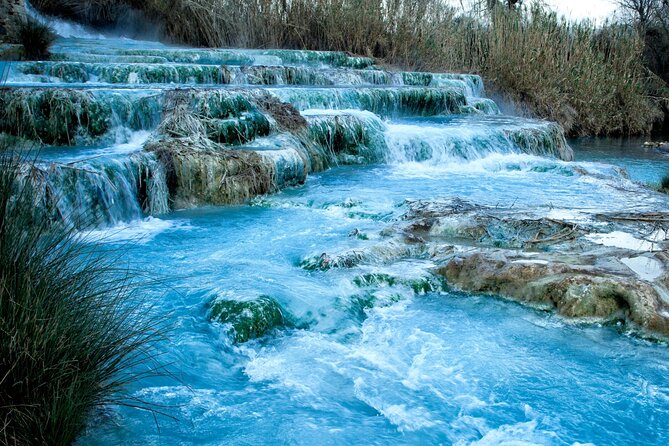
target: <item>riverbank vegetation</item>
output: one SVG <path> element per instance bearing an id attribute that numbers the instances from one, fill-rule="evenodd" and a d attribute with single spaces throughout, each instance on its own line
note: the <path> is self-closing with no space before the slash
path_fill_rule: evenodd
<path id="1" fill-rule="evenodd" d="M 22 59 L 29 60 L 48 60 L 50 57 L 50 49 L 56 39 L 56 35 L 48 25 L 42 23 L 32 18 L 28 17 L 18 22 L 13 31 L 13 41 L 22 46 Z"/>
<path id="2" fill-rule="evenodd" d="M 151 313 L 135 299 L 136 288 L 128 273 L 114 264 L 115 255 L 105 252 L 102 246 L 92 241 L 82 241 L 80 233 L 49 221 L 48 216 L 38 210 L 39 189 L 32 186 L 39 183 L 28 160 L 3 151 L 0 155 L 0 371 L 0 444 L 11 445 L 45 444 L 52 445 L 69 445 L 82 430 L 94 410 L 110 403 L 136 405 L 142 404 L 124 397 L 122 390 L 131 381 L 153 373 L 152 360 L 154 343 L 163 336 L 159 321 L 145 315 Z"/>
<path id="3" fill-rule="evenodd" d="M 198 46 L 341 50 L 377 58 L 379 63 L 412 70 L 474 72 L 482 74 L 494 90 L 528 114 L 560 122 L 571 136 L 647 134 L 661 117 L 662 102 L 666 100 L 665 82 L 644 66 L 645 42 L 635 27 L 612 23 L 598 27 L 588 22 L 578 23 L 570 22 L 540 7 L 516 2 L 484 1 L 485 13 L 464 13 L 438 0 L 399 1 L 365 0 L 181 0 L 174 2 L 159 0 L 101 0 L 84 2 L 80 0 L 35 0 L 35 5 L 44 12 L 68 17 L 101 27 L 121 26 L 125 17 L 149 17 L 160 27 L 162 35 L 171 41 Z"/>
<path id="4" fill-rule="evenodd" d="M 657 100 L 661 106 L 664 118 L 656 124 L 656 130 L 665 134 L 669 133 L 669 2 L 665 0 L 616 0 L 627 22 L 632 24 L 643 41 L 644 45 L 643 59 L 651 81 L 648 89 L 649 95 Z"/>

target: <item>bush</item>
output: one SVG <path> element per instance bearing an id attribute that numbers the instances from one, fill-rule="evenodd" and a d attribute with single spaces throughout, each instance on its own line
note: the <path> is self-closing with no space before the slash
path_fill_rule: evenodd
<path id="1" fill-rule="evenodd" d="M 133 297 L 134 282 L 127 273 L 113 266 L 113 261 L 100 245 L 83 241 L 79 233 L 49 221 L 40 211 L 38 189 L 33 187 L 39 178 L 33 165 L 4 151 L 0 157 L 0 443 L 10 445 L 46 444 L 51 445 L 69 445 L 84 427 L 94 409 L 109 403 L 139 405 L 121 393 L 125 385 L 131 381 L 152 374 L 156 369 L 150 366 L 154 343 L 161 337 L 161 329 L 155 318 L 147 317 L 147 309 Z"/>
<path id="2" fill-rule="evenodd" d="M 24 20 L 19 21 L 14 27 L 14 41 L 23 46 L 24 57 L 29 60 L 47 60 L 50 56 L 50 48 L 56 39 L 56 35 L 49 26 L 29 17 Z"/>

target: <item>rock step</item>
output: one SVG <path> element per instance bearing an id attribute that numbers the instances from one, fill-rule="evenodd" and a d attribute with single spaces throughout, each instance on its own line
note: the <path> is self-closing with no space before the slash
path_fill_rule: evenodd
<path id="1" fill-rule="evenodd" d="M 48 145 L 85 145 L 108 137 L 110 133 L 122 127 L 134 130 L 150 130 L 156 128 L 170 96 L 185 94 L 190 105 L 199 114 L 212 120 L 247 119 L 245 113 L 257 111 L 256 101 L 266 95 L 276 101 L 287 104 L 300 111 L 312 109 L 354 109 L 368 111 L 382 117 L 415 116 L 430 116 L 480 112 L 476 107 L 471 105 L 461 89 L 424 87 L 302 88 L 189 89 L 100 89 L 27 87 L 0 90 L 0 131 L 16 136 L 38 141 Z"/>
<path id="2" fill-rule="evenodd" d="M 165 63 L 170 62 L 221 65 L 262 65 L 307 66 L 365 69 L 374 66 L 374 61 L 370 58 L 350 55 L 343 52 L 286 50 L 215 49 L 200 49 L 168 47 L 157 43 L 128 41 L 119 39 L 90 40 L 62 39 L 53 47 L 53 57 L 57 59 L 87 62 L 108 62 L 112 60 L 131 60 L 139 62 Z"/>
<path id="3" fill-rule="evenodd" d="M 31 82 L 37 83 L 78 84 L 84 83 L 107 84 L 159 84 L 220 84 L 243 85 L 291 85 L 314 86 L 362 86 L 367 85 L 443 87 L 461 88 L 469 96 L 481 97 L 483 90 L 483 83 L 480 76 L 463 74 L 407 72 L 394 72 L 378 70 L 319 68 L 304 66 L 207 65 L 199 64 L 149 63 L 94 63 L 62 61 L 58 62 L 25 62 L 14 64 L 7 80 L 10 85 Z"/>

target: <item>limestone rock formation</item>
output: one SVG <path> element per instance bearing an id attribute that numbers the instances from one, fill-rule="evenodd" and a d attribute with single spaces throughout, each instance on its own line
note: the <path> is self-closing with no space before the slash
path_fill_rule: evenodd
<path id="1" fill-rule="evenodd" d="M 13 24 L 20 20 L 25 19 L 26 15 L 24 0 L 0 0 L 0 40 L 6 40 L 7 37 L 11 32 Z"/>

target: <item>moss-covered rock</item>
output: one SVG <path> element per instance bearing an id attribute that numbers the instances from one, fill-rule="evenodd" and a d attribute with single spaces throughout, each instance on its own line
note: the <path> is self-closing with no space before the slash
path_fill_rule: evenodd
<path id="1" fill-rule="evenodd" d="M 348 300 L 348 310 L 357 320 L 362 321 L 366 319 L 368 310 L 375 308 L 387 307 L 401 301 L 404 297 L 399 293 L 388 293 L 366 292 L 367 293 L 358 294 L 351 296 Z"/>
<path id="2" fill-rule="evenodd" d="M 524 153 L 540 155 L 549 155 L 565 161 L 574 161 L 574 155 L 573 151 L 566 141 L 564 130 L 559 124 L 553 123 L 548 123 L 543 126 L 532 129 L 527 129 L 508 131 L 507 136 L 511 141 L 523 150 Z"/>
<path id="3" fill-rule="evenodd" d="M 254 300 L 247 301 L 225 300 L 214 300 L 211 305 L 210 319 L 228 326 L 230 335 L 236 343 L 243 343 L 253 339 L 263 337 L 274 329 L 290 325 L 289 320 L 286 316 L 286 312 L 276 300 L 268 296 L 261 296 Z"/>
<path id="4" fill-rule="evenodd" d="M 243 203 L 257 196 L 272 192 L 276 187 L 276 165 L 273 160 L 254 151 L 227 150 L 204 138 L 166 138 L 148 143 L 145 149 L 154 153 L 165 168 L 172 209 L 186 208 L 202 205 L 222 205 Z"/>
<path id="5" fill-rule="evenodd" d="M 392 263 L 404 258 L 425 258 L 435 254 L 430 252 L 426 244 L 422 242 L 411 243 L 407 244 L 403 240 L 391 239 L 362 249 L 358 249 L 332 255 L 325 253 L 308 257 L 302 260 L 299 264 L 303 269 L 310 271 L 326 271 L 335 268 L 353 268 L 363 263 L 382 265 Z"/>
<path id="6" fill-rule="evenodd" d="M 664 176 L 663 176 L 660 182 L 658 189 L 661 192 L 669 195 L 669 174 L 668 174 Z"/>
<path id="7" fill-rule="evenodd" d="M 334 256 L 330 256 L 326 253 L 325 253 L 307 258 L 300 262 L 300 266 L 307 271 L 326 271 L 333 268 L 353 268 L 362 262 L 365 257 L 364 253 L 356 251 Z"/>
<path id="8" fill-rule="evenodd" d="M 357 164 L 372 163 L 381 161 L 386 153 L 387 149 L 384 133 L 384 126 L 378 118 L 370 116 L 370 117 L 353 114 L 312 115 L 308 120 L 310 138 L 325 149 L 333 157 L 332 162 L 337 162 L 341 164 Z"/>
<path id="9" fill-rule="evenodd" d="M 433 77 L 433 73 L 417 72 L 405 72 L 401 74 L 405 85 L 418 86 L 423 86 L 427 87 L 432 83 Z"/>
<path id="10" fill-rule="evenodd" d="M 435 276 L 428 276 L 413 278 L 405 278 L 393 276 L 385 273 L 368 273 L 357 276 L 353 280 L 355 285 L 362 288 L 373 287 L 389 287 L 404 286 L 409 288 L 416 294 L 420 295 L 435 292 L 440 292 L 447 288 L 443 279 Z"/>
<path id="11" fill-rule="evenodd" d="M 40 141 L 45 144 L 56 145 L 73 145 L 78 138 L 94 139 L 106 133 L 111 125 L 111 106 L 85 91 L 63 90 L 54 90 L 8 89 L 0 92 L 0 131 L 28 139 Z"/>
<path id="12" fill-rule="evenodd" d="M 245 144 L 259 137 L 270 135 L 270 124 L 267 118 L 263 114 L 255 112 L 253 113 L 248 112 L 236 118 L 220 119 L 211 119 L 206 121 L 207 136 L 214 141 L 224 144 L 235 145 Z"/>

